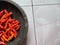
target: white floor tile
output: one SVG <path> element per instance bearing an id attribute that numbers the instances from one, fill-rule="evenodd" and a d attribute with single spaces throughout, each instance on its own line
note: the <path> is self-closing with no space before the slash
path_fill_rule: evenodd
<path id="1" fill-rule="evenodd" d="M 37 45 L 54 45 L 57 38 L 58 32 L 56 23 L 51 23 L 53 24 L 49 24 L 41 26 L 36 26 L 36 35 L 37 41 Z"/>
<path id="2" fill-rule="evenodd" d="M 35 5 L 46 4 L 53 4 L 60 3 L 60 0 L 33 0 L 33 4 Z"/>
<path id="3" fill-rule="evenodd" d="M 33 9 L 34 7 L 34 11 L 35 25 L 36 30 L 37 44 L 40 45 L 54 45 L 56 43 L 52 41 L 55 41 L 57 37 L 56 37 L 58 34 L 59 30 L 57 29 L 59 26 L 60 25 L 56 22 L 60 21 L 58 19 L 60 19 L 60 18 L 58 18 L 58 15 L 60 15 L 60 6 L 59 5 L 55 5 L 51 6 L 52 5 L 48 6 L 34 6 Z M 58 25 L 57 26 L 57 24 L 58 24 Z M 54 37 L 55 37 L 55 38 L 54 39 Z M 48 42 L 48 43 L 47 44 L 47 42 Z"/>
<path id="4" fill-rule="evenodd" d="M 60 6 L 58 6 L 59 8 L 57 9 L 58 11 L 57 19 L 57 23 L 60 27 L 60 11 Z"/>
<path id="5" fill-rule="evenodd" d="M 37 45 L 43 45 L 43 29 L 42 28 L 44 27 L 38 26 L 34 27 L 36 28 L 36 39 Z"/>
<path id="6" fill-rule="evenodd" d="M 60 5 L 55 5 L 51 6 L 52 5 L 48 6 L 34 6 L 34 13 L 35 19 L 36 21 L 35 22 L 37 23 L 37 27 L 39 25 L 44 25 L 52 23 L 56 23 L 57 21 L 58 15 L 60 15 Z"/>
<path id="7" fill-rule="evenodd" d="M 34 30 L 33 19 L 32 11 L 32 7 L 22 7 L 24 10 L 27 16 L 29 24 L 29 27 L 27 39 L 27 45 L 35 45 L 35 37 Z"/>
<path id="8" fill-rule="evenodd" d="M 31 0 L 11 0 L 13 1 L 20 5 L 21 6 L 26 6 L 31 5 Z"/>
<path id="9" fill-rule="evenodd" d="M 60 39 L 57 39 L 56 41 L 56 45 L 60 45 Z"/>
<path id="10" fill-rule="evenodd" d="M 55 45 L 55 41 L 56 41 L 59 30 L 57 30 L 57 26 L 56 23 L 51 23 L 53 24 L 50 24 L 42 26 L 43 28 L 43 36 L 44 34 L 43 39 L 43 44 L 46 45 Z"/>

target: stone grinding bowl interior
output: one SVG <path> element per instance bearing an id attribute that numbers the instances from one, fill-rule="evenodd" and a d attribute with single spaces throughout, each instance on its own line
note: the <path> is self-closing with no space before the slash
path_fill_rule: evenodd
<path id="1" fill-rule="evenodd" d="M 9 45 L 18 45 L 22 44 L 23 40 L 26 38 L 28 30 L 28 23 L 27 18 L 25 13 L 20 6 L 15 3 L 15 2 L 7 0 L 0 0 L 0 11 L 4 9 L 8 9 L 6 10 L 14 12 L 13 13 L 12 18 L 14 18 L 18 20 L 21 24 L 21 30 L 20 28 L 18 32 L 17 30 L 18 34 L 18 35 L 16 39 L 14 39 L 8 43 L 6 44 Z"/>

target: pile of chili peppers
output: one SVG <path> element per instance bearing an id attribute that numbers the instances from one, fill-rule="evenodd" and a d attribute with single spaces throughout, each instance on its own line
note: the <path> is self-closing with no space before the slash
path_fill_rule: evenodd
<path id="1" fill-rule="evenodd" d="M 12 17 L 10 16 L 14 13 L 10 12 L 9 12 L 5 9 L 1 11 L 0 12 L 0 45 L 8 45 L 6 43 L 10 42 L 12 39 L 17 37 L 17 30 L 19 30 L 20 26 L 20 24 L 18 20 L 10 18 Z"/>

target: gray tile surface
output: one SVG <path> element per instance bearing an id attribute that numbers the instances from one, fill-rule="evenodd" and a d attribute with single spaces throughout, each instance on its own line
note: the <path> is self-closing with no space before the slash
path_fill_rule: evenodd
<path id="1" fill-rule="evenodd" d="M 31 2 L 31 0 L 11 0 L 15 2 L 21 6 L 25 6 L 32 5 Z"/>
<path id="2" fill-rule="evenodd" d="M 57 23 L 59 27 L 60 25 L 60 14 L 59 16 L 60 13 L 60 6 L 58 6 L 59 8 L 57 8 L 58 12 L 57 19 Z"/>
<path id="3" fill-rule="evenodd" d="M 56 23 L 51 23 L 53 24 L 44 25 L 43 28 L 43 32 L 44 36 L 43 37 L 44 45 L 55 45 L 55 43 L 58 32 Z"/>
<path id="4" fill-rule="evenodd" d="M 35 45 L 35 38 L 34 29 L 33 18 L 32 11 L 32 7 L 22 7 L 24 10 L 27 16 L 29 25 L 28 33 L 27 38 L 27 45 Z"/>
<path id="5" fill-rule="evenodd" d="M 59 10 L 57 10 L 59 7 L 59 5 L 51 5 L 49 6 L 34 6 L 34 11 L 35 21 L 38 25 L 36 26 L 40 25 L 44 25 L 52 23 L 56 23 L 57 21 L 57 16 L 60 15 L 59 12 L 60 8 Z"/>
<path id="6" fill-rule="evenodd" d="M 57 28 L 57 23 L 59 20 L 57 19 L 60 19 L 60 18 L 58 18 L 60 15 L 59 10 L 60 12 L 60 5 L 51 5 L 49 6 L 36 6 L 32 7 L 34 8 L 34 13 L 35 25 L 36 33 L 37 41 L 37 45 L 55 45 L 55 42 L 53 41 L 55 41 L 57 37 L 56 37 L 58 34 L 59 29 L 58 31 Z M 59 15 L 59 16 L 58 17 L 58 15 Z M 54 33 L 53 34 L 53 32 L 54 32 Z M 48 43 L 47 44 L 47 42 L 48 42 Z"/>
<path id="7" fill-rule="evenodd" d="M 46 4 L 55 4 L 60 3 L 60 0 L 33 0 L 33 4 L 35 5 Z"/>
<path id="8" fill-rule="evenodd" d="M 37 26 L 35 27 L 36 29 L 36 39 L 37 45 L 43 45 L 43 27 L 41 26 Z"/>
<path id="9" fill-rule="evenodd" d="M 58 40 L 60 39 L 56 40 L 56 45 L 60 45 L 60 40 Z"/>

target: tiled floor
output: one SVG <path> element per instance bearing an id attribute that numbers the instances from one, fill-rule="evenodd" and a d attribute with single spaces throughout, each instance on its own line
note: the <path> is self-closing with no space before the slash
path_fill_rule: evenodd
<path id="1" fill-rule="evenodd" d="M 33 19 L 32 8 L 33 7 L 22 7 L 27 15 L 28 20 L 29 24 L 29 27 L 27 39 L 27 45 L 35 45 L 35 39 L 34 28 Z"/>
<path id="2" fill-rule="evenodd" d="M 28 6 L 32 5 L 31 2 L 31 0 L 12 0 L 21 6 Z"/>
<path id="3" fill-rule="evenodd" d="M 60 3 L 60 0 L 33 0 L 33 4 L 36 5 L 45 4 L 43 5 L 48 4 L 56 4 Z"/>
<path id="4" fill-rule="evenodd" d="M 60 0 L 11 0 L 15 2 L 23 8 L 25 12 L 28 19 L 29 24 L 29 28 L 27 38 L 27 44 L 25 45 L 60 45 L 60 16 L 59 18 L 60 14 Z"/>

